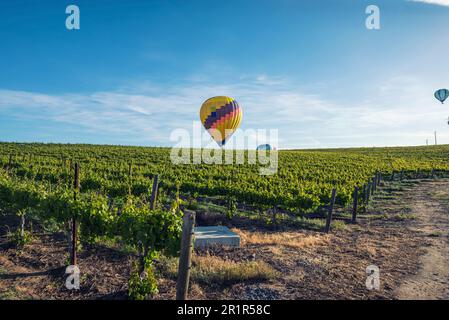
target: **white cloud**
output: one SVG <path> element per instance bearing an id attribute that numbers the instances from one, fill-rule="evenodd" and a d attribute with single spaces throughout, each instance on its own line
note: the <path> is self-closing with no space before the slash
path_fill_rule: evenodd
<path id="1" fill-rule="evenodd" d="M 170 146 L 169 136 L 172 131 L 179 128 L 191 130 L 193 121 L 198 121 L 198 113 L 201 103 L 210 96 L 227 95 L 237 98 L 244 111 L 243 129 L 279 129 L 280 148 L 392 145 L 409 145 L 424 144 L 426 138 L 431 139 L 434 130 L 447 131 L 445 109 L 433 99 L 432 85 L 422 80 L 407 76 L 393 77 L 376 86 L 371 83 L 372 91 L 368 98 L 352 97 L 346 101 L 332 101 L 309 89 L 305 90 L 288 79 L 266 75 L 243 76 L 241 82 L 224 83 L 211 85 L 209 81 L 200 81 L 200 77 L 182 84 L 164 85 L 145 84 L 109 92 L 54 94 L 8 90 L 0 90 L 0 116 L 7 115 L 18 119 L 35 119 L 47 121 L 49 126 L 58 125 L 67 130 L 77 128 L 96 137 L 99 133 L 110 135 L 113 140 L 121 143 L 150 145 L 155 143 Z M 440 136 L 440 141 L 449 140 L 449 134 Z"/>
<path id="2" fill-rule="evenodd" d="M 449 6 L 449 0 L 412 0 L 410 1 L 416 2 L 420 2 L 430 4 L 444 6 Z"/>

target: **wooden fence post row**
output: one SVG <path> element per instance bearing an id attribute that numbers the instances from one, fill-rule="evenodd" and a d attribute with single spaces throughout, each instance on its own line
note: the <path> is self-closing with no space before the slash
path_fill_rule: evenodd
<path id="1" fill-rule="evenodd" d="M 11 169 L 12 165 L 12 159 L 13 161 L 12 156 L 12 154 L 10 154 L 9 157 L 8 169 Z"/>
<path id="2" fill-rule="evenodd" d="M 354 197 L 353 206 L 352 218 L 351 222 L 353 223 L 356 223 L 357 216 L 358 202 L 358 194 L 359 188 L 360 187 L 356 186 L 354 188 L 353 199 Z"/>
<path id="3" fill-rule="evenodd" d="M 363 202 L 366 206 L 367 202 L 367 185 L 366 183 L 363 187 Z"/>
<path id="4" fill-rule="evenodd" d="M 153 181 L 152 191 L 150 199 L 150 209 L 153 210 L 154 210 L 156 205 L 157 197 L 159 182 L 159 176 L 157 175 L 155 175 Z"/>
<path id="5" fill-rule="evenodd" d="M 191 264 L 191 260 L 193 248 L 193 242 L 195 219 L 195 212 L 186 210 L 185 211 L 183 218 L 182 236 L 181 243 L 181 249 L 178 268 L 178 276 L 176 288 L 176 300 L 187 300 L 187 296 L 188 292 Z"/>
<path id="6" fill-rule="evenodd" d="M 131 178 L 132 176 L 132 164 L 130 161 L 128 169 L 128 177 Z"/>
<path id="7" fill-rule="evenodd" d="M 71 255 L 71 265 L 76 265 L 77 263 L 77 226 L 76 217 L 72 217 L 72 234 Z M 78 163 L 75 163 L 74 185 L 74 200 L 76 201 L 80 185 L 79 176 L 80 169 Z"/>
<path id="8" fill-rule="evenodd" d="M 333 188 L 332 193 L 330 205 L 328 211 L 328 213 L 325 228 L 325 232 L 328 233 L 330 232 L 331 226 L 332 217 L 333 211 L 334 206 L 336 197 L 336 190 L 337 189 Z"/>
<path id="9" fill-rule="evenodd" d="M 367 187 L 366 200 L 366 204 L 368 205 L 370 199 L 370 195 L 372 191 L 371 190 L 371 184 L 373 183 L 369 182 L 368 183 Z"/>

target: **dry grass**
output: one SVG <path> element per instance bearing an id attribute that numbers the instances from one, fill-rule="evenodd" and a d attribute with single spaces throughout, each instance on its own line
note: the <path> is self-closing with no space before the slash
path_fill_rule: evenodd
<path id="1" fill-rule="evenodd" d="M 208 254 L 202 255 L 194 254 L 192 258 L 191 279 L 198 283 L 215 284 L 222 284 L 247 281 L 256 280 L 260 281 L 274 279 L 279 275 L 277 271 L 267 263 L 259 260 L 247 261 L 235 261 Z M 297 232 L 280 232 L 270 233 L 245 231 L 237 229 L 232 230 L 239 234 L 243 244 L 262 245 L 269 246 L 274 255 L 281 255 L 283 250 L 288 247 L 289 248 L 299 249 L 309 247 L 328 245 L 331 238 L 327 235 L 315 234 L 317 235 Z M 178 261 L 176 258 L 163 258 L 160 264 L 162 273 L 171 278 L 176 278 L 177 273 Z"/>
<path id="2" fill-rule="evenodd" d="M 360 239 L 360 241 L 357 241 L 356 247 L 362 252 L 364 252 L 372 259 L 377 257 L 378 253 L 378 251 L 375 245 L 376 244 L 369 243 L 368 244 L 366 239 Z"/>
<path id="3" fill-rule="evenodd" d="M 278 232 L 272 233 L 252 232 L 244 231 L 237 229 L 233 229 L 233 231 L 239 234 L 241 238 L 242 244 L 264 245 L 277 246 L 281 246 L 293 248 L 301 248 L 325 245 L 329 244 L 330 239 L 328 235 L 308 235 L 303 233 L 293 232 Z"/>
<path id="4" fill-rule="evenodd" d="M 198 281 L 209 282 L 218 282 L 222 283 L 243 281 L 248 280 L 268 280 L 276 277 L 277 273 L 270 265 L 262 261 L 252 261 L 236 262 L 229 260 L 225 260 L 215 256 L 207 255 L 203 256 L 196 256 L 193 262 L 192 277 Z"/>
<path id="5" fill-rule="evenodd" d="M 275 278 L 277 275 L 277 271 L 263 261 L 247 261 L 237 262 L 230 260 L 226 260 L 219 257 L 207 254 L 203 256 L 195 255 L 192 258 L 191 278 L 195 281 L 206 283 L 224 283 L 237 282 L 249 280 L 267 280 Z M 177 273 L 177 259 L 170 259 L 163 262 L 164 268 L 163 272 L 171 277 L 175 278 Z"/>

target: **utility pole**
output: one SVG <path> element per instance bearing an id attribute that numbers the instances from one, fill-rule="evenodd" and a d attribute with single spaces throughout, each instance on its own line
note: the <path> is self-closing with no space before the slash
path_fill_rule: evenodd
<path id="1" fill-rule="evenodd" d="M 426 144 L 428 147 L 428 139 L 426 139 Z"/>
<path id="2" fill-rule="evenodd" d="M 435 145 L 437 145 L 437 133 L 435 130 L 434 134 L 435 138 Z"/>

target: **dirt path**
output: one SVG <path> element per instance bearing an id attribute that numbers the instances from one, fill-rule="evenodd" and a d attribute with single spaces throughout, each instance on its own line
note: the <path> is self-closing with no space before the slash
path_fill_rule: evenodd
<path id="1" fill-rule="evenodd" d="M 232 272 L 234 279 L 223 283 L 215 283 L 192 277 L 190 299 L 440 299 L 449 299 L 449 179 L 386 183 L 380 188 L 366 213 L 359 213 L 358 224 L 348 224 L 346 216 L 336 217 L 331 234 L 327 235 L 319 231 L 298 227 L 280 228 L 271 231 L 251 224 L 249 227 L 230 220 L 230 227 L 241 233 L 243 245 L 239 248 L 218 248 L 194 254 L 215 263 L 207 271 L 221 275 L 224 271 L 218 267 L 228 267 L 236 264 L 241 265 L 252 261 L 265 263 L 276 271 L 279 276 L 269 279 L 244 279 L 244 269 L 238 268 Z M 36 235 L 34 241 L 21 252 L 9 247 L 1 228 L 12 223 L 4 218 L 0 220 L 0 299 L 126 299 L 127 281 L 131 264 L 130 255 L 124 251 L 98 245 L 83 248 L 79 256 L 79 266 L 83 273 L 81 291 L 69 292 L 64 287 L 63 275 L 67 257 L 66 238 L 54 234 Z M 155 299 L 174 299 L 175 278 L 161 269 L 159 277 L 159 294 Z M 376 265 L 380 270 L 380 290 L 368 290 L 366 286 L 366 267 Z M 347 207 L 344 212 L 351 212 Z"/>
<path id="2" fill-rule="evenodd" d="M 426 244 L 426 253 L 419 258 L 420 268 L 417 274 L 409 277 L 404 281 L 396 291 L 396 295 L 398 299 L 449 299 L 449 214 L 448 210 L 449 198 L 449 193 L 448 184 L 442 180 L 441 182 L 425 183 L 415 190 L 412 208 L 413 212 L 417 217 L 416 222 L 412 228 L 415 231 L 428 239 L 428 244 Z"/>
<path id="3" fill-rule="evenodd" d="M 348 225 L 342 230 L 334 229 L 326 245 L 303 246 L 298 248 L 287 248 L 280 245 L 271 248 L 270 256 L 264 254 L 265 246 L 255 243 L 249 246 L 248 252 L 255 251 L 263 259 L 273 265 L 283 274 L 282 278 L 270 283 L 254 284 L 254 291 L 263 293 L 275 299 L 448 299 L 449 287 L 449 180 L 413 180 L 384 185 L 376 195 L 367 213 L 360 215 L 358 225 Z M 368 290 L 365 285 L 366 275 L 365 268 L 371 264 L 380 267 L 380 290 Z M 233 297 L 246 297 L 252 299 L 253 295 L 247 285 L 237 285 Z"/>

